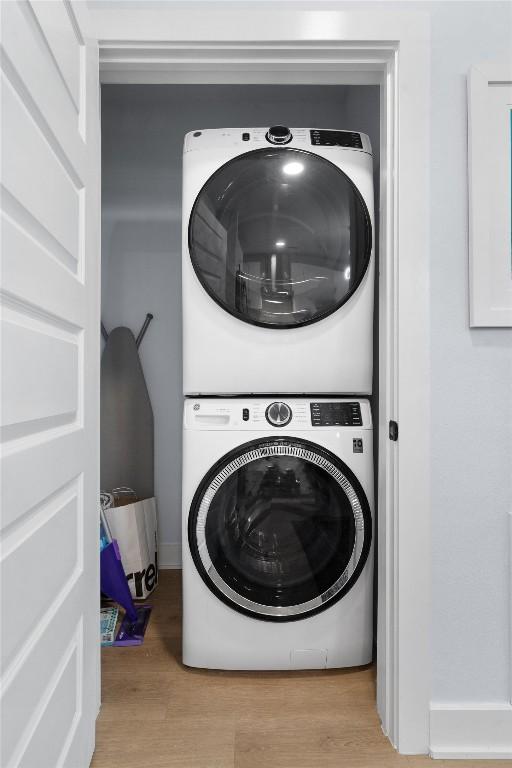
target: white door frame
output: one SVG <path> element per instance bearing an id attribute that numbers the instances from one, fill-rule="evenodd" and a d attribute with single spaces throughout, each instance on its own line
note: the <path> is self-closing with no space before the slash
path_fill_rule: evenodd
<path id="1" fill-rule="evenodd" d="M 381 189 L 379 289 L 380 293 L 379 501 L 378 558 L 379 589 L 377 705 L 385 733 L 402 754 L 429 752 L 429 712 L 431 685 L 430 630 L 430 353 L 428 212 L 429 118 L 429 20 L 422 11 L 377 11 L 329 10 L 300 10 L 291 4 L 270 10 L 266 3 L 246 3 L 228 6 L 222 3 L 192 3 L 186 10 L 182 3 L 126 3 L 116 9 L 110 4 L 92 6 L 100 48 L 100 78 L 103 83 L 220 83 L 381 84 Z M 388 441 L 388 422 L 392 419 L 399 423 L 399 442 Z"/>

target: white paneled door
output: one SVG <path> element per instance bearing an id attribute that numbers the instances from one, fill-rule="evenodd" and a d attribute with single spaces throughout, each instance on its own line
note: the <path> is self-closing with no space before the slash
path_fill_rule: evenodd
<path id="1" fill-rule="evenodd" d="M 94 726 L 99 704 L 99 606 L 98 529 L 99 451 L 99 100 L 97 43 L 90 37 L 85 2 L 51 1 L 1 2 L 1 106 L 2 110 L 1 185 L 1 355 L 2 377 L 1 410 L 2 461 L 1 466 L 1 766 L 36 768 L 81 768 L 89 765 L 94 746 Z"/>

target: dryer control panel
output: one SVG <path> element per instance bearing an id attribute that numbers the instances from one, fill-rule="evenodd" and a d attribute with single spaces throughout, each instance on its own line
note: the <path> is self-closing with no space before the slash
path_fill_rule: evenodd
<path id="1" fill-rule="evenodd" d="M 357 132 L 333 130 L 311 129 L 310 131 L 311 143 L 316 146 L 335 146 L 348 148 L 363 149 L 361 134 Z"/>
<path id="2" fill-rule="evenodd" d="M 259 149 L 271 148 L 275 146 L 312 151 L 312 147 L 319 147 L 318 154 L 327 157 L 339 157 L 339 150 L 351 150 L 372 154 L 371 143 L 368 135 L 355 131 L 345 130 L 279 126 L 267 127 L 250 127 L 215 129 L 203 129 L 188 132 L 185 136 L 184 145 L 184 152 L 204 151 L 210 153 L 218 150 L 223 152 L 229 149 L 234 155 Z M 224 161 L 230 158 L 226 156 Z"/>

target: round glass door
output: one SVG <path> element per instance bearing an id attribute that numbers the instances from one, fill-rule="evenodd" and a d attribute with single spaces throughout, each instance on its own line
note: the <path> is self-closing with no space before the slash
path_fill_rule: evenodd
<path id="1" fill-rule="evenodd" d="M 224 457 L 204 478 L 193 500 L 189 518 L 189 541 L 194 562 L 207 586 L 222 600 L 235 609 L 259 619 L 286 621 L 301 619 L 325 609 L 345 595 L 358 578 L 368 556 L 372 533 L 371 514 L 366 497 L 356 477 L 342 461 L 313 443 L 291 438 L 249 442 Z"/>
<path id="2" fill-rule="evenodd" d="M 189 222 L 189 250 L 194 269 L 205 290 L 220 306 L 239 319 L 256 325 L 275 328 L 291 328 L 318 321 L 341 307 L 357 289 L 367 269 L 372 247 L 372 235 L 370 218 L 362 196 L 347 175 L 329 161 L 306 151 L 282 148 L 266 148 L 241 155 L 222 166 L 205 184 L 195 202 Z"/>

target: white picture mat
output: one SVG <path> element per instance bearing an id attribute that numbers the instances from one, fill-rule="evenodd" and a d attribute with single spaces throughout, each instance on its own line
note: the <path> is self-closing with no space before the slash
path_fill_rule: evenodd
<path id="1" fill-rule="evenodd" d="M 511 149 L 512 67 L 501 67 L 499 73 L 488 65 L 472 68 L 468 83 L 469 131 L 469 144 L 468 148 L 469 170 L 470 323 L 471 327 L 512 327 L 511 182 Z"/>

